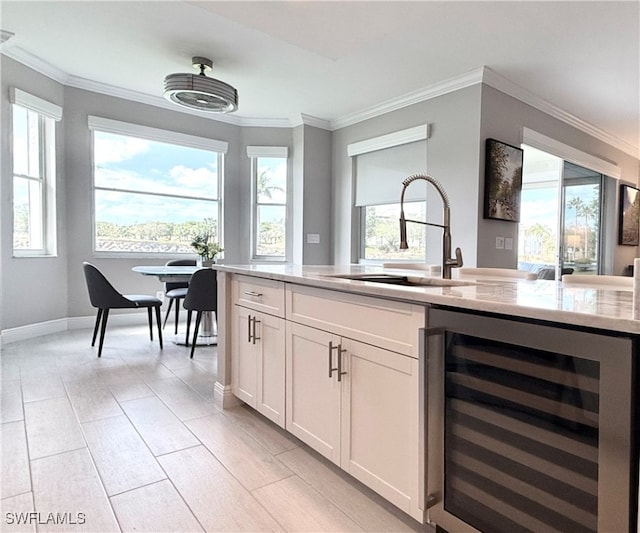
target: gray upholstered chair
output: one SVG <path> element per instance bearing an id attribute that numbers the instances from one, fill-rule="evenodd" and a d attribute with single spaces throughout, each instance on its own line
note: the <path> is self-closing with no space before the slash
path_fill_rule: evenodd
<path id="1" fill-rule="evenodd" d="M 192 315 L 193 311 L 197 311 L 196 322 L 191 348 L 190 357 L 193 358 L 199 329 L 203 313 L 204 311 L 213 312 L 217 312 L 217 279 L 215 270 L 208 268 L 203 268 L 196 271 L 191 278 L 186 296 L 183 303 L 184 308 L 188 310 L 187 326 L 185 342 L 188 347 L 189 343 L 189 333 Z"/>
<path id="2" fill-rule="evenodd" d="M 114 288 L 98 268 L 88 262 L 84 262 L 83 267 L 91 305 L 98 309 L 91 346 L 95 346 L 96 337 L 100 325 L 100 336 L 98 352 L 98 358 L 101 356 L 108 317 L 110 309 L 141 308 L 146 308 L 148 312 L 150 339 L 153 340 L 152 321 L 152 308 L 155 308 L 160 348 L 163 349 L 160 308 L 162 304 L 161 300 L 153 296 L 145 295 L 123 295 Z"/>
<path id="3" fill-rule="evenodd" d="M 169 304 L 164 318 L 163 329 L 166 325 L 172 306 L 175 300 L 175 321 L 174 334 L 178 334 L 179 313 L 181 300 L 185 298 L 189 285 L 189 281 L 183 281 L 179 282 L 165 282 L 165 296 L 168 300 Z M 171 260 L 166 263 L 166 266 L 194 266 L 197 264 L 195 259 L 179 259 L 177 260 Z"/>

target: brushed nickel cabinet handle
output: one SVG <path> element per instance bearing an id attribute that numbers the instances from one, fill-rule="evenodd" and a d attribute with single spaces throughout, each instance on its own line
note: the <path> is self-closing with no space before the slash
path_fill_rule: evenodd
<path id="1" fill-rule="evenodd" d="M 244 291 L 244 294 L 250 296 L 256 297 L 260 297 L 264 294 L 253 291 Z"/>
<path id="2" fill-rule="evenodd" d="M 337 348 L 338 362 L 337 373 L 338 371 L 338 382 L 342 382 L 342 376 L 347 374 L 347 372 L 342 370 L 342 354 L 347 351 L 345 350 L 347 349 L 343 349 L 341 344 L 338 344 Z"/>
<path id="3" fill-rule="evenodd" d="M 332 356 L 333 350 L 338 348 L 338 346 L 333 346 L 333 344 L 331 340 L 329 343 L 328 357 L 329 355 L 329 378 L 331 378 L 334 371 L 336 371 L 339 369 L 336 367 L 332 367 Z"/>
<path id="4" fill-rule="evenodd" d="M 256 324 L 261 322 L 256 319 L 258 318 L 254 316 L 253 318 L 252 337 L 253 338 L 252 343 L 255 344 L 256 344 L 256 340 L 260 340 L 260 339 L 256 334 Z"/>

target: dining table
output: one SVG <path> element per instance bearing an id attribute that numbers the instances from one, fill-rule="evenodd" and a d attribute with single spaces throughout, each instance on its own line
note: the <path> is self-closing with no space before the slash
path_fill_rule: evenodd
<path id="1" fill-rule="evenodd" d="M 132 267 L 133 271 L 144 276 L 154 276 L 161 282 L 174 282 L 189 281 L 194 272 L 204 267 L 198 266 L 178 266 L 156 265 L 140 265 Z M 200 330 L 196 344 L 199 345 L 217 345 L 217 325 L 214 319 L 214 313 L 210 311 L 204 311 L 202 318 Z M 182 345 L 186 344 L 184 337 L 176 334 L 174 341 L 177 344 Z"/>

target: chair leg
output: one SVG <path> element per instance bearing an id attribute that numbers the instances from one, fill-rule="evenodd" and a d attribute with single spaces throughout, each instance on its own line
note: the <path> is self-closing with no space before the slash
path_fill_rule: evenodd
<path id="1" fill-rule="evenodd" d="M 166 325 L 166 323 L 172 307 L 174 298 L 168 298 L 169 305 L 168 306 L 164 321 L 163 325 L 163 329 Z"/>
<path id="2" fill-rule="evenodd" d="M 98 357 L 102 357 L 101 356 L 103 345 L 106 329 L 109 312 L 109 308 L 103 310 L 102 316 L 100 336 L 99 342 Z"/>
<path id="3" fill-rule="evenodd" d="M 181 298 L 177 298 L 176 300 L 175 313 L 175 329 L 174 333 L 176 336 L 178 332 L 179 314 Z"/>
<path id="4" fill-rule="evenodd" d="M 99 327 L 100 321 L 103 311 L 102 309 L 98 309 L 92 339 L 91 346 L 94 347 Z"/>
<path id="5" fill-rule="evenodd" d="M 152 318 L 152 311 L 151 307 L 147 307 L 148 321 L 150 337 L 150 340 L 153 341 L 153 337 Z"/>
<path id="6" fill-rule="evenodd" d="M 194 334 L 192 342 L 191 352 L 190 354 L 190 358 L 193 358 L 195 349 L 197 342 L 197 338 L 200 324 L 203 312 L 198 310 L 197 314 Z"/>
<path id="7" fill-rule="evenodd" d="M 162 350 L 163 348 L 162 327 L 161 329 L 161 315 L 160 306 L 156 306 L 155 308 L 156 314 L 156 320 L 158 329 L 158 333 L 160 349 Z"/>
<path id="8" fill-rule="evenodd" d="M 185 341 L 186 346 L 189 346 L 189 335 L 190 327 L 192 316 L 192 310 L 188 310 L 187 323 Z"/>

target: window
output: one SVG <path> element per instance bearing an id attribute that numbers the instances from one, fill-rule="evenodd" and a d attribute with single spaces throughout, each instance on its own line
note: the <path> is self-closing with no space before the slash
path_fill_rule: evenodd
<path id="1" fill-rule="evenodd" d="M 252 258 L 260 260 L 285 260 L 286 256 L 288 225 L 287 220 L 288 189 L 287 184 L 287 159 L 288 151 L 286 147 L 255 147 L 247 147 L 247 152 L 252 161 L 252 196 L 253 202 L 252 239 Z"/>
<path id="2" fill-rule="evenodd" d="M 48 256 L 56 254 L 56 221 L 55 172 L 56 168 L 55 149 L 55 122 L 61 119 L 62 108 L 17 89 L 11 90 L 12 111 L 13 155 L 13 248 L 15 256 Z"/>
<path id="3" fill-rule="evenodd" d="M 366 206 L 362 208 L 363 248 L 361 252 L 361 258 L 368 260 L 387 260 L 391 259 L 400 260 L 424 261 L 426 252 L 425 248 L 426 232 L 426 225 L 407 223 L 407 236 L 408 250 L 400 250 L 400 237 L 399 226 L 400 204 L 391 204 Z M 405 202 L 404 208 L 406 219 L 425 220 L 426 202 Z"/>
<path id="4" fill-rule="evenodd" d="M 360 250 L 359 259 L 366 261 L 425 261 L 427 232 L 424 225 L 411 223 L 407 224 L 408 250 L 400 250 L 400 235 L 399 226 L 400 208 L 399 204 L 403 180 L 413 174 L 426 172 L 428 126 L 424 125 L 349 144 L 348 154 L 355 158 L 355 205 L 360 211 Z M 427 185 L 425 181 L 414 182 L 406 192 L 404 205 L 406 219 L 425 221 L 426 209 Z"/>
<path id="5" fill-rule="evenodd" d="M 93 132 L 94 176 L 94 243 L 96 253 L 134 254 L 151 253 L 170 255 L 195 253 L 190 243 L 197 234 L 208 233 L 222 245 L 222 195 L 221 191 L 223 159 L 227 143 L 123 123 L 91 116 L 88 123 Z"/>

